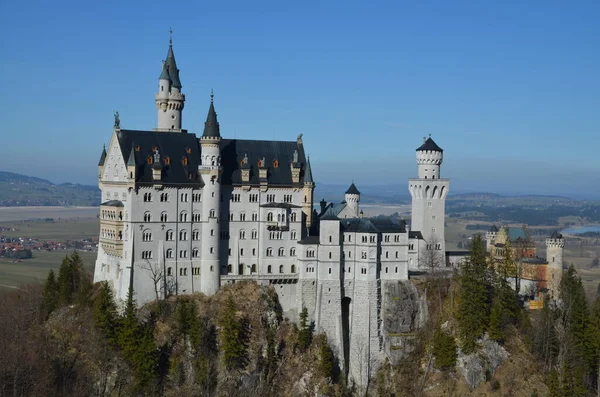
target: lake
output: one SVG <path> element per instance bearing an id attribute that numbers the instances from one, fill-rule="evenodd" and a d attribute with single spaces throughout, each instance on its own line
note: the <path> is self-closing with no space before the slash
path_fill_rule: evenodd
<path id="1" fill-rule="evenodd" d="M 560 231 L 563 234 L 578 234 L 588 232 L 600 232 L 600 225 L 593 225 L 591 226 L 584 226 L 567 228 Z"/>

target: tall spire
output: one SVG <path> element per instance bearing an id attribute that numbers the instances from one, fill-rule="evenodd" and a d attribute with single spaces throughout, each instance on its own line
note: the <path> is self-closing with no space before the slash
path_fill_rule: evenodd
<path id="1" fill-rule="evenodd" d="M 170 32 L 169 47 L 167 57 L 165 63 L 171 82 L 171 86 L 180 90 L 182 87 L 179 77 L 179 71 L 177 67 L 173 50 L 172 43 L 172 31 L 170 28 Z"/>
<path id="2" fill-rule="evenodd" d="M 127 164 L 127 166 L 134 166 L 136 165 L 135 156 L 135 147 L 133 143 L 132 142 L 132 147 L 130 153 Z"/>
<path id="3" fill-rule="evenodd" d="M 220 129 L 218 121 L 216 112 L 214 108 L 214 93 L 211 89 L 211 100 L 203 134 L 203 137 L 220 137 Z"/>
<path id="4" fill-rule="evenodd" d="M 105 162 L 106 156 L 107 158 L 107 153 L 104 145 L 101 155 L 98 165 L 99 166 L 103 166 Z"/>
<path id="5" fill-rule="evenodd" d="M 310 157 L 308 156 L 307 160 L 307 164 L 304 177 L 304 182 L 307 183 L 314 183 L 312 173 L 310 162 Z"/>

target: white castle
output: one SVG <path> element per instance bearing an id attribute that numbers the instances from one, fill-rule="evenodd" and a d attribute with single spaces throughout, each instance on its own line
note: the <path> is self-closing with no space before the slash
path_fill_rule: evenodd
<path id="1" fill-rule="evenodd" d="M 416 151 L 418 178 L 410 179 L 408 185 L 412 200 L 412 224 L 365 218 L 360 209 L 360 193 L 353 183 L 346 192 L 343 203 L 321 203 L 320 212 L 313 208 L 314 181 L 301 136 L 291 141 L 271 141 L 222 138 L 212 95 L 202 137 L 182 130 L 182 115 L 185 101 L 171 42 L 163 67 L 155 100 L 158 113 L 158 127 L 150 131 L 121 129 L 117 113 L 110 143 L 103 151 L 98 166 L 98 178 L 102 196 L 100 242 L 93 281 L 108 281 L 118 301 L 125 301 L 131 285 L 138 305 L 172 294 L 216 293 L 221 285 L 249 279 L 275 288 L 285 315 L 294 321 L 305 306 L 317 331 L 326 333 L 332 345 L 343 358 L 340 363 L 356 378 L 364 375 L 364 367 L 350 359 L 350 352 L 360 349 L 375 366 L 383 359 L 382 290 L 385 284 L 409 279 L 409 270 L 420 270 L 420 258 L 427 250 L 445 252 L 444 226 L 445 203 L 450 181 L 441 178 L 442 150 L 430 137 Z"/>

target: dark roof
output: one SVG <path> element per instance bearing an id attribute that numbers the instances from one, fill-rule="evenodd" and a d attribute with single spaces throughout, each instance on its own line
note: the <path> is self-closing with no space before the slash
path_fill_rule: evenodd
<path id="1" fill-rule="evenodd" d="M 446 251 L 446 256 L 468 256 L 470 255 L 470 251 Z"/>
<path id="2" fill-rule="evenodd" d="M 443 152 L 443 149 L 442 149 L 435 143 L 431 137 L 429 137 L 420 147 L 415 150 L 418 151 L 434 151 Z"/>
<path id="3" fill-rule="evenodd" d="M 330 203 L 326 205 L 325 209 L 320 215 L 321 217 L 328 216 L 332 216 L 336 217 L 340 214 L 339 213 L 348 205 L 344 202 L 340 203 Z"/>
<path id="4" fill-rule="evenodd" d="M 406 224 L 404 221 L 396 222 L 387 218 L 379 219 L 381 218 L 348 218 L 340 220 L 343 230 L 347 232 L 370 233 L 406 233 Z"/>
<path id="5" fill-rule="evenodd" d="M 163 168 L 160 183 L 165 184 L 197 184 L 201 182 L 197 176 L 197 171 L 200 160 L 200 150 L 198 142 L 194 134 L 174 132 L 140 131 L 134 130 L 120 130 L 117 134 L 124 159 L 128 158 L 128 165 L 136 165 L 136 183 L 153 183 L 152 170 L 152 165 L 148 163 L 148 158 L 153 157 L 155 147 L 159 151 Z M 187 164 L 184 164 L 184 159 L 187 159 Z M 169 158 L 169 164 L 165 163 Z"/>
<path id="6" fill-rule="evenodd" d="M 169 80 L 170 82 L 170 77 L 168 71 L 167 65 L 166 62 L 163 62 L 162 70 L 160 76 L 159 75 L 159 80 Z"/>
<path id="7" fill-rule="evenodd" d="M 340 219 L 336 216 L 331 213 L 326 213 L 326 214 L 318 219 L 323 220 L 330 220 L 339 221 Z"/>
<path id="8" fill-rule="evenodd" d="M 106 150 L 104 145 L 101 155 L 98 165 L 99 166 L 103 166 L 107 155 Z"/>
<path id="9" fill-rule="evenodd" d="M 306 164 L 303 146 L 295 141 L 271 141 L 223 139 L 220 144 L 223 170 L 221 180 L 223 185 L 259 185 L 258 161 L 264 158 L 267 171 L 268 185 L 300 186 L 304 184 Z M 147 160 L 149 156 L 153 156 L 155 147 L 159 150 L 162 168 L 161 184 L 196 184 L 201 183 L 197 176 L 197 170 L 200 163 L 201 147 L 198 140 L 194 134 L 175 132 L 141 131 L 132 130 L 120 130 L 117 134 L 124 159 L 128 160 L 127 164 L 136 166 L 136 182 L 145 183 L 153 183 L 152 167 Z M 293 158 L 294 151 L 298 151 L 298 159 L 303 166 L 298 184 L 293 183 L 292 174 L 290 164 Z M 243 182 L 241 176 L 241 162 L 247 154 L 250 178 L 248 182 Z M 187 166 L 183 164 L 183 158 L 187 158 Z M 166 158 L 170 158 L 170 164 L 166 164 Z M 129 155 L 134 152 L 134 156 Z"/>
<path id="10" fill-rule="evenodd" d="M 497 232 L 499 231 L 496 225 L 493 225 L 490 230 L 490 232 Z"/>
<path id="11" fill-rule="evenodd" d="M 172 46 L 170 42 L 167 58 L 165 62 L 169 75 L 171 83 L 171 86 L 176 88 L 181 89 L 182 87 L 179 77 L 179 71 L 176 64 Z"/>
<path id="12" fill-rule="evenodd" d="M 319 236 L 308 236 L 303 239 L 299 241 L 298 240 L 298 244 L 314 245 L 319 243 Z"/>
<path id="13" fill-rule="evenodd" d="M 310 163 L 310 159 L 308 156 L 307 160 L 305 172 L 304 182 L 307 183 L 311 183 L 315 182 L 313 180 L 311 167 Z"/>
<path id="14" fill-rule="evenodd" d="M 563 235 L 559 233 L 559 232 L 555 230 L 551 235 L 550 238 L 555 239 L 562 239 L 563 237 Z"/>
<path id="15" fill-rule="evenodd" d="M 260 207 L 269 208 L 302 208 L 302 206 L 297 205 L 289 203 L 281 203 L 271 202 L 273 203 L 268 203 L 260 205 Z"/>
<path id="16" fill-rule="evenodd" d="M 508 227 L 508 236 L 511 242 L 512 241 L 517 241 L 519 238 L 524 240 L 528 239 L 524 228 L 522 227 Z"/>
<path id="17" fill-rule="evenodd" d="M 123 207 L 124 205 L 121 201 L 117 200 L 110 200 L 100 204 L 102 205 L 100 206 L 106 206 L 119 207 Z"/>
<path id="18" fill-rule="evenodd" d="M 419 231 L 410 231 L 409 234 L 409 238 L 412 239 L 418 239 L 422 240 L 424 239 L 422 233 Z"/>
<path id="19" fill-rule="evenodd" d="M 526 257 L 521 260 L 525 263 L 536 265 L 546 265 L 548 264 L 547 260 L 546 260 L 539 258 L 532 258 Z"/>
<path id="20" fill-rule="evenodd" d="M 353 194 L 360 195 L 360 193 L 356 187 L 354 183 L 353 182 L 345 193 L 346 194 Z"/>
<path id="21" fill-rule="evenodd" d="M 220 127 L 217 119 L 217 115 L 214 106 L 214 95 L 211 91 L 211 100 L 210 105 L 205 124 L 203 135 L 203 137 L 220 137 Z"/>
<path id="22" fill-rule="evenodd" d="M 288 186 L 304 184 L 306 176 L 306 160 L 303 146 L 296 141 L 271 141 L 255 140 L 221 139 L 221 152 L 223 172 L 222 177 L 222 185 L 241 185 L 245 184 L 256 185 L 260 184 L 258 162 L 264 160 L 264 165 L 267 169 L 267 180 L 269 185 L 284 185 Z M 298 151 L 298 160 L 303 164 L 300 174 L 299 184 L 293 182 L 290 164 L 293 160 L 294 151 Z M 241 168 L 249 169 L 249 182 L 243 182 L 241 176 Z M 248 163 L 241 166 L 242 161 L 247 154 Z"/>

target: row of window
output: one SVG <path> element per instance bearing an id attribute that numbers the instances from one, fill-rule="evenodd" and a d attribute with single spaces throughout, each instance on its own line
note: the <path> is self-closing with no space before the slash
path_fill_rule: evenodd
<path id="1" fill-rule="evenodd" d="M 103 210 L 102 209 L 101 214 L 102 219 L 107 219 L 111 220 L 115 219 L 122 220 L 123 216 L 122 215 L 122 211 L 119 211 L 118 215 L 117 216 L 117 212 L 113 210 Z"/>
<path id="2" fill-rule="evenodd" d="M 257 265 L 253 264 L 247 267 L 247 266 L 243 264 L 238 264 L 238 274 L 240 275 L 247 274 L 247 268 L 249 268 L 250 274 L 257 274 Z M 273 266 L 268 264 L 267 269 L 267 274 L 273 274 Z M 230 263 L 226 269 L 227 273 L 230 274 L 233 272 L 233 267 Z M 296 273 L 297 269 L 296 270 L 296 265 L 292 264 L 290 267 L 290 273 Z M 285 265 L 279 265 L 278 269 L 280 273 L 285 273 Z"/>
<path id="3" fill-rule="evenodd" d="M 266 251 L 266 256 L 268 257 L 272 257 L 273 255 L 273 248 L 269 247 Z M 278 250 L 278 256 L 285 256 L 285 249 L 282 247 L 281 246 Z M 290 256 L 296 256 L 296 250 L 293 246 L 290 250 Z"/>

